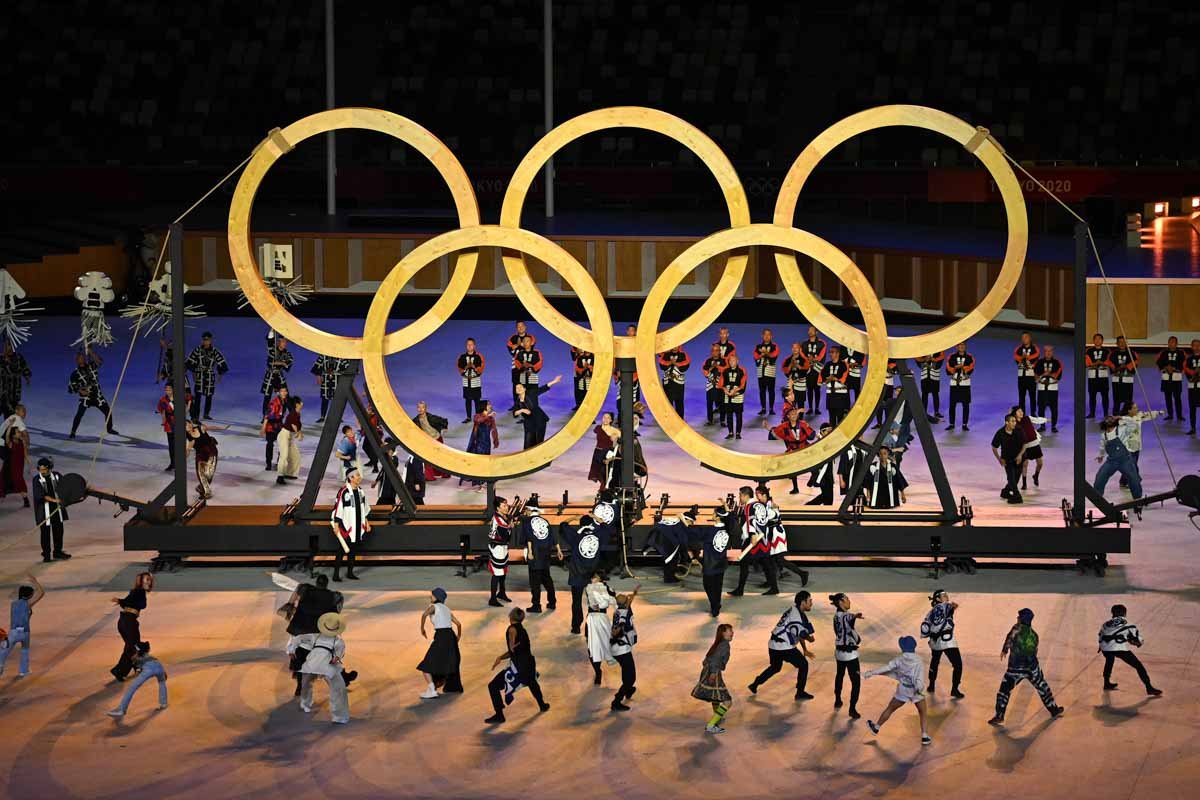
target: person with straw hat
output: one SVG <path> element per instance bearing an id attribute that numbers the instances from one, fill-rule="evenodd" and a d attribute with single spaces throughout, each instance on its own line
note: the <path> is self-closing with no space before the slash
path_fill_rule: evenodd
<path id="1" fill-rule="evenodd" d="M 345 724 L 350 720 L 347 688 L 342 676 L 342 663 L 345 652 L 345 644 L 342 638 L 347 627 L 344 617 L 337 612 L 328 612 L 318 619 L 318 633 L 300 670 L 302 677 L 300 709 L 306 713 L 313 712 L 312 697 L 314 680 L 319 677 L 325 680 L 329 688 L 331 717 L 334 724 Z"/>

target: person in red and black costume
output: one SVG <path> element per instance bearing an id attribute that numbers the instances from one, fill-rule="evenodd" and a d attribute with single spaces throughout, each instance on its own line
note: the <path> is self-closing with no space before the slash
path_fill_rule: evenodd
<path id="1" fill-rule="evenodd" d="M 516 409 L 516 386 L 520 383 L 523 370 L 518 364 L 517 359 L 518 352 L 523 349 L 523 341 L 526 336 L 530 337 L 530 349 L 536 344 L 536 338 L 527 332 L 526 322 L 518 321 L 516 325 L 516 332 L 507 339 L 506 346 L 513 360 L 511 377 L 512 385 L 513 404 L 509 411 Z"/>
<path id="2" fill-rule="evenodd" d="M 702 372 L 706 380 L 706 425 L 714 425 L 714 414 L 719 420 L 719 424 L 725 425 L 725 415 L 724 394 L 721 388 L 721 377 L 728 364 L 720 352 L 719 343 L 712 343 L 710 355 L 702 364 Z"/>
<path id="3" fill-rule="evenodd" d="M 759 415 L 774 415 L 774 406 L 777 364 L 780 351 L 778 344 L 773 341 L 773 332 L 769 329 L 764 329 L 762 333 L 762 340 L 756 345 L 754 356 L 759 389 L 760 405 Z"/>
<path id="4" fill-rule="evenodd" d="M 481 353 L 476 351 L 476 341 L 472 338 L 468 338 L 465 343 L 466 351 L 459 355 L 456 365 L 462 380 L 462 395 L 464 399 L 465 416 L 462 423 L 471 422 L 474 414 L 481 413 L 484 405 L 482 397 L 482 376 L 485 366 L 485 360 Z"/>
<path id="5" fill-rule="evenodd" d="M 490 579 L 490 598 L 487 605 L 499 608 L 503 603 L 512 602 L 506 593 L 506 578 L 508 566 L 510 544 L 512 540 L 512 522 L 510 518 L 511 508 L 507 498 L 496 496 L 494 512 L 488 534 L 488 564 Z"/>
<path id="6" fill-rule="evenodd" d="M 800 347 L 809 364 L 804 402 L 808 415 L 820 415 L 821 396 L 820 391 L 821 378 L 827 355 L 827 343 L 818 337 L 818 333 L 816 327 L 810 326 L 807 332 L 807 339 Z"/>
<path id="7" fill-rule="evenodd" d="M 931 420 L 940 421 L 944 418 L 940 411 L 940 391 L 942 372 L 945 356 L 943 352 L 923 356 L 919 356 L 915 359 L 919 367 L 920 375 L 921 398 L 924 409 L 928 412 L 929 400 L 932 396 L 933 413 Z"/>
<path id="8" fill-rule="evenodd" d="M 514 382 L 514 408 L 516 404 L 515 385 L 525 386 L 527 392 L 537 388 L 540 382 L 539 375 L 543 365 L 541 352 L 533 348 L 535 340 L 532 334 L 527 333 L 522 336 L 519 347 L 513 356 Z"/>
<path id="9" fill-rule="evenodd" d="M 595 363 L 594 353 L 571 347 L 571 357 L 574 367 L 573 389 L 574 393 L 574 409 L 578 409 L 591 385 Z"/>
<path id="10" fill-rule="evenodd" d="M 834 345 L 829 348 L 829 361 L 822 367 L 819 379 L 820 383 L 826 386 L 826 404 L 831 424 L 836 428 L 848 412 L 850 405 L 849 391 L 846 383 L 849 373 L 848 367 L 841 355 L 841 349 L 839 345 Z"/>
<path id="11" fill-rule="evenodd" d="M 730 338 L 730 333 L 727 327 L 719 328 L 718 339 L 714 344 L 719 348 L 720 355 L 728 361 L 730 357 L 736 355 L 736 346 Z"/>
<path id="12" fill-rule="evenodd" d="M 886 366 L 886 371 L 884 384 L 881 390 L 881 395 L 875 411 L 875 423 L 872 429 L 878 429 L 882 427 L 886 413 L 886 407 L 891 401 L 895 395 L 897 376 L 897 364 L 895 360 L 889 359 Z"/>
<path id="13" fill-rule="evenodd" d="M 683 419 L 685 414 L 684 401 L 685 374 L 690 366 L 690 358 L 681 348 L 677 347 L 658 355 L 659 364 L 663 371 L 662 378 L 664 392 L 678 415 Z"/>
<path id="14" fill-rule="evenodd" d="M 975 358 L 967 352 L 966 342 L 957 343 L 955 352 L 946 358 L 945 365 L 950 381 L 949 408 L 949 424 L 946 428 L 947 432 L 953 430 L 956 422 L 956 406 L 962 406 L 962 431 L 969 431 L 969 422 L 971 399 L 971 376 L 975 369 Z"/>
<path id="15" fill-rule="evenodd" d="M 1172 335 L 1168 340 L 1168 346 L 1158 354 L 1156 362 L 1161 374 L 1161 382 L 1160 387 L 1164 397 L 1166 415 L 1165 420 L 1183 420 L 1182 401 L 1182 394 L 1184 379 L 1183 363 L 1186 355 L 1178 346 L 1178 338 Z"/>
<path id="16" fill-rule="evenodd" d="M 1054 349 L 1053 345 L 1046 345 L 1042 357 L 1035 362 L 1035 372 L 1038 388 L 1037 394 L 1038 408 L 1038 416 L 1047 417 L 1047 410 L 1052 432 L 1057 433 L 1059 385 L 1063 370 L 1062 362 L 1054 356 Z M 1046 431 L 1044 422 L 1039 430 Z"/>
<path id="17" fill-rule="evenodd" d="M 1021 333 L 1020 342 L 1013 352 L 1013 359 L 1017 366 L 1018 405 L 1028 414 L 1033 414 L 1036 407 L 1037 381 L 1035 367 L 1036 363 L 1041 356 L 1040 348 L 1033 342 L 1032 334 L 1027 331 Z M 1025 404 L 1026 395 L 1028 395 L 1029 405 Z"/>
<path id="18" fill-rule="evenodd" d="M 1109 362 L 1112 374 L 1113 414 L 1120 416 L 1125 414 L 1128 407 L 1133 401 L 1133 385 L 1136 379 L 1139 358 L 1135 352 L 1129 349 L 1124 336 L 1117 336 L 1116 347 L 1109 355 Z"/>
<path id="19" fill-rule="evenodd" d="M 783 442 L 788 453 L 804 449 L 815 437 L 815 433 L 802 416 L 802 408 L 794 406 L 788 410 L 786 421 L 772 428 L 771 432 L 775 437 Z M 799 490 L 796 475 L 791 475 L 791 494 L 799 494 Z"/>
<path id="20" fill-rule="evenodd" d="M 747 371 L 740 366 L 736 355 L 732 355 L 727 358 L 728 366 L 722 373 L 719 385 L 724 396 L 725 410 L 725 417 L 728 431 L 726 439 L 742 439 L 745 394 L 747 383 Z"/>
<path id="21" fill-rule="evenodd" d="M 279 433 L 283 426 L 285 418 L 290 410 L 289 390 L 286 385 L 280 387 L 275 395 L 269 399 L 262 423 L 262 432 L 266 442 L 265 449 L 265 471 L 275 471 L 274 456 L 274 448 Z"/>
<path id="22" fill-rule="evenodd" d="M 739 559 L 739 575 L 737 587 L 727 594 L 738 598 L 743 595 L 750 568 L 755 563 L 761 563 L 769 589 L 761 594 L 768 595 L 778 594 L 777 572 L 775 563 L 770 555 L 769 531 L 765 528 L 768 522 L 769 512 L 765 503 L 756 500 L 754 488 L 742 485 L 739 490 L 739 503 L 730 515 L 728 525 L 736 517 L 740 526 L 741 553 Z"/>
<path id="23" fill-rule="evenodd" d="M 175 466 L 175 452 L 173 436 L 175 421 L 175 404 L 173 388 L 173 381 L 169 380 L 164 384 L 164 395 L 159 399 L 156 409 L 161 416 L 162 426 L 166 439 L 170 461 L 165 471 L 172 471 Z M 185 409 L 189 406 L 190 399 L 190 392 L 185 399 Z"/>
<path id="24" fill-rule="evenodd" d="M 802 401 L 805 396 L 807 385 L 807 377 L 809 373 L 809 359 L 804 355 L 800 342 L 792 342 L 790 354 L 785 357 L 783 364 L 783 372 L 785 379 L 785 389 L 791 389 Z"/>
<path id="25" fill-rule="evenodd" d="M 1107 417 L 1109 413 L 1109 405 L 1110 349 L 1104 346 L 1104 338 L 1102 334 L 1098 333 L 1092 337 L 1092 345 L 1084 350 L 1087 378 L 1087 390 L 1089 401 L 1089 409 L 1086 419 L 1093 419 L 1096 415 L 1096 399 L 1098 395 L 1102 402 L 1103 417 Z"/>
<path id="26" fill-rule="evenodd" d="M 1185 359 L 1183 367 L 1188 387 L 1188 398 L 1190 427 L 1187 434 L 1195 436 L 1196 432 L 1196 420 L 1197 410 L 1200 406 L 1200 339 L 1192 339 L 1191 344 L 1191 351 Z"/>

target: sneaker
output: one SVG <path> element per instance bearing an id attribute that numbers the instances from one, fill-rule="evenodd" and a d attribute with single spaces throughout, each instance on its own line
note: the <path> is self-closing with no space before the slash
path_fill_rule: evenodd
<path id="1" fill-rule="evenodd" d="M 989 725 L 996 727 L 1002 726 L 1004 722 L 1004 717 L 997 715 L 988 720 Z"/>
<path id="2" fill-rule="evenodd" d="M 286 482 L 282 476 L 276 478 L 276 483 L 279 485 L 286 485 Z"/>
<path id="3" fill-rule="evenodd" d="M 1010 495 L 1007 501 L 1010 504 L 1023 504 L 1023 499 L 1019 493 L 1015 493 Z"/>
<path id="4" fill-rule="evenodd" d="M 539 712 L 544 713 L 550 710 L 550 704 L 546 703 L 539 704 Z"/>
<path id="5" fill-rule="evenodd" d="M 505 603 L 511 603 L 512 599 L 505 594 L 500 594 L 496 596 L 500 600 Z"/>
<path id="6" fill-rule="evenodd" d="M 740 440 L 742 439 L 742 435 L 739 433 L 735 435 L 735 439 Z"/>
<path id="7" fill-rule="evenodd" d="M 715 725 L 706 725 L 705 729 L 706 733 L 713 734 L 720 734 L 725 732 L 725 729 L 723 727 Z"/>
<path id="8" fill-rule="evenodd" d="M 736 589 L 731 591 L 727 592 L 728 595 L 734 597 L 739 597 L 743 596 L 743 591 L 737 590 Z"/>
<path id="9" fill-rule="evenodd" d="M 497 712 L 497 713 L 485 719 L 484 722 L 487 724 L 500 724 L 506 721 L 503 713 Z"/>
<path id="10" fill-rule="evenodd" d="M 927 733 L 923 733 L 921 737 L 921 745 L 926 746 L 932 744 L 933 740 Z"/>
<path id="11" fill-rule="evenodd" d="M 756 694 L 758 686 L 756 683 L 750 683 L 747 688 L 752 694 Z"/>
<path id="12" fill-rule="evenodd" d="M 302 712 L 307 714 L 313 712 L 313 708 L 311 705 L 307 705 L 302 702 L 299 707 Z"/>
<path id="13" fill-rule="evenodd" d="M 969 432 L 969 427 L 965 424 L 961 426 L 961 430 L 965 432 Z"/>
<path id="14" fill-rule="evenodd" d="M 760 593 L 764 596 L 771 596 L 780 594 L 778 588 L 772 588 Z"/>
<path id="15" fill-rule="evenodd" d="M 1040 485 L 1040 471 L 1034 473 L 1033 479 L 1035 487 Z"/>
<path id="16" fill-rule="evenodd" d="M 840 709 L 844 704 L 840 697 L 836 697 L 833 707 L 836 709 Z"/>
<path id="17" fill-rule="evenodd" d="M 850 718 L 856 720 L 860 718 L 861 714 L 855 709 L 851 708 L 848 713 Z"/>
<path id="18" fill-rule="evenodd" d="M 58 551 L 53 554 L 53 558 L 60 560 L 69 560 L 72 556 L 68 553 L 64 551 Z"/>
<path id="19" fill-rule="evenodd" d="M 537 605 L 533 605 L 525 609 L 527 613 L 542 613 L 542 607 Z"/>
<path id="20" fill-rule="evenodd" d="M 957 688 L 952 688 L 951 693 L 951 697 L 958 699 L 964 699 L 965 695 Z"/>
<path id="21" fill-rule="evenodd" d="M 631 708 L 625 704 L 614 701 L 610 706 L 611 711 L 618 711 L 622 712 L 631 710 Z"/>
<path id="22" fill-rule="evenodd" d="M 730 440 L 734 438 L 734 434 L 732 433 L 728 433 L 725 437 L 726 440 Z"/>
<path id="23" fill-rule="evenodd" d="M 1116 690 L 1118 687 L 1118 683 L 1109 682 L 1105 682 L 1102 688 L 1106 691 Z"/>
<path id="24" fill-rule="evenodd" d="M 168 705 L 164 703 L 165 704 L 161 704 L 158 706 L 158 710 L 166 710 L 168 707 Z"/>
<path id="25" fill-rule="evenodd" d="M 495 598 L 490 598 L 487 604 L 492 607 L 503 607 L 503 605 L 500 601 Z"/>
<path id="26" fill-rule="evenodd" d="M 1163 694 L 1162 690 L 1156 688 L 1151 686 L 1152 687 L 1147 687 L 1146 691 L 1147 695 L 1155 697 L 1160 696 Z"/>
<path id="27" fill-rule="evenodd" d="M 114 718 L 121 718 L 125 716 L 125 712 L 119 709 L 114 709 L 106 712 L 107 715 Z"/>
<path id="28" fill-rule="evenodd" d="M 873 734 L 878 735 L 880 728 L 876 722 L 872 720 L 868 720 L 867 725 Z"/>
<path id="29" fill-rule="evenodd" d="M 436 689 L 433 685 L 428 685 L 426 689 L 419 695 L 420 699 L 435 699 L 439 697 L 439 695 Z"/>
<path id="30" fill-rule="evenodd" d="M 547 604 L 546 609 L 550 611 L 554 611 L 556 608 L 556 604 L 554 603 L 551 603 Z"/>
<path id="31" fill-rule="evenodd" d="M 1057 705 L 1048 710 L 1052 719 L 1062 716 L 1065 712 L 1065 707 L 1059 706 Z"/>
<path id="32" fill-rule="evenodd" d="M 814 699 L 814 695 L 813 695 L 805 691 L 797 691 L 794 697 L 795 701 L 810 700 Z"/>

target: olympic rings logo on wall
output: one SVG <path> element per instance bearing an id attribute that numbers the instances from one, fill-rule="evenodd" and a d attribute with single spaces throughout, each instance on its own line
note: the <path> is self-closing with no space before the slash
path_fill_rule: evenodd
<path id="1" fill-rule="evenodd" d="M 229 212 L 228 241 L 235 275 L 254 309 L 271 327 L 303 347 L 325 355 L 362 360 L 367 387 L 383 420 L 409 450 L 455 475 L 492 481 L 534 472 L 557 458 L 589 431 L 606 398 L 608 382 L 595 380 L 578 409 L 558 432 L 532 449 L 510 454 L 471 454 L 451 448 L 422 433 L 402 408 L 389 381 L 383 358 L 419 343 L 449 319 L 467 293 L 477 264 L 479 246 L 500 247 L 507 279 L 532 318 L 562 341 L 595 354 L 595 374 L 611 374 L 616 356 L 634 357 L 641 375 L 657 374 L 656 354 L 692 340 L 715 321 L 735 295 L 747 267 L 746 247 L 772 247 L 783 286 L 803 317 L 832 339 L 867 353 L 907 358 L 948 349 L 978 332 L 1001 311 L 1021 276 L 1028 242 L 1028 222 L 1021 188 L 999 145 L 987 131 L 933 108 L 894 104 L 870 109 L 843 119 L 821 133 L 800 153 L 783 180 L 771 225 L 751 223 L 745 191 L 731 162 L 712 139 L 683 119 L 645 107 L 613 107 L 581 114 L 551 130 L 523 157 L 505 191 L 498 225 L 482 225 L 471 181 L 453 153 L 429 131 L 407 118 L 376 108 L 340 108 L 317 113 L 271 132 L 256 150 L 237 184 Z M 824 155 L 855 135 L 893 125 L 941 132 L 980 158 L 1000 190 L 1009 227 L 1005 255 L 999 276 L 973 311 L 937 331 L 914 336 L 889 338 L 881 305 L 865 276 L 846 254 L 818 236 L 792 227 L 797 199 L 807 179 Z M 367 313 L 362 338 L 335 335 L 302 322 L 281 305 L 262 281 L 250 239 L 249 218 L 256 193 L 268 169 L 296 144 L 315 135 L 346 128 L 378 131 L 413 146 L 432 163 L 449 187 L 461 227 L 428 240 L 403 257 L 383 280 Z M 556 243 L 520 227 L 525 198 L 536 176 L 550 156 L 583 135 L 613 128 L 637 128 L 667 136 L 693 152 L 714 176 L 727 205 L 730 227 L 696 242 L 674 259 L 652 286 L 643 305 L 636 337 L 616 336 L 603 294 L 583 265 Z M 773 455 L 742 454 L 715 444 L 687 425 L 673 410 L 658 380 L 642 382 L 644 398 L 667 437 L 705 466 L 728 475 L 762 479 L 782 477 L 809 469 L 841 451 L 866 427 L 884 383 L 887 357 L 869 358 L 862 390 L 843 422 L 825 438 L 803 450 Z M 386 331 L 390 308 L 407 282 L 429 262 L 454 254 L 454 268 L 444 292 L 423 316 L 393 332 Z M 713 292 L 695 312 L 670 329 L 658 331 L 662 311 L 679 282 L 708 259 L 732 253 Z M 794 252 L 816 259 L 844 282 L 863 316 L 865 332 L 838 319 L 812 292 L 801 275 Z M 584 328 L 562 315 L 536 287 L 525 261 L 527 255 L 541 260 L 562 277 L 582 302 L 590 328 Z"/>

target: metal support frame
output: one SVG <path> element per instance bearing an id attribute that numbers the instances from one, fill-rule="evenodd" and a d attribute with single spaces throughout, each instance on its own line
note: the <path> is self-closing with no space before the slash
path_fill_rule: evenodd
<path id="1" fill-rule="evenodd" d="M 173 343 L 172 380 L 175 399 L 174 427 L 172 437 L 174 472 L 174 482 L 175 518 L 180 520 L 187 506 L 188 484 L 185 421 L 189 416 L 185 378 L 185 304 L 183 238 L 183 226 L 176 222 L 169 229 L 169 246 L 172 269 L 172 335 Z"/>
<path id="2" fill-rule="evenodd" d="M 1073 356 L 1077 365 L 1073 375 L 1073 501 L 1072 518 L 1075 524 L 1082 524 L 1086 515 L 1085 496 L 1092 500 L 1107 518 L 1113 512 L 1111 506 L 1091 488 L 1085 473 L 1087 461 L 1086 450 L 1086 368 L 1079 362 L 1087 346 L 1086 318 L 1087 227 L 1078 222 L 1074 227 L 1074 238 L 1073 307 L 1074 311 Z"/>
<path id="3" fill-rule="evenodd" d="M 621 465 L 620 488 L 624 490 L 633 490 L 637 488 L 635 472 L 635 457 L 636 451 L 633 406 L 634 401 L 633 379 L 636 368 L 636 360 L 631 358 L 616 358 L 619 374 L 620 388 L 619 417 L 619 425 L 621 432 Z"/>

